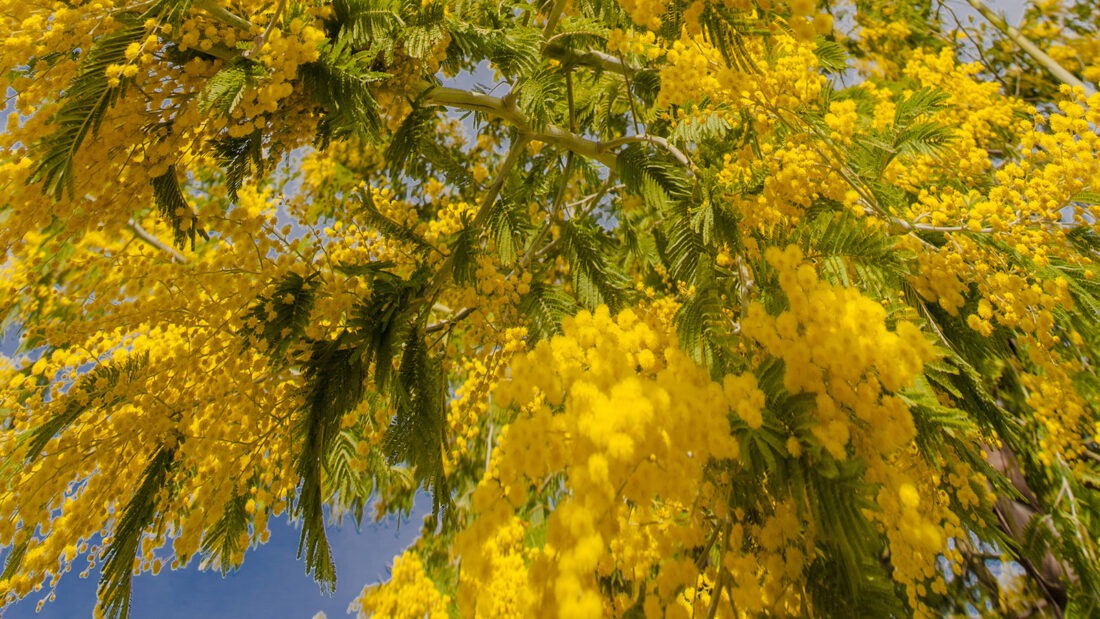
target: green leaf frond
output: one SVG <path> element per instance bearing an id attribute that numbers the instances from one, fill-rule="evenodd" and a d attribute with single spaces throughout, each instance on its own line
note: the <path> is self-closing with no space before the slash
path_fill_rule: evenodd
<path id="1" fill-rule="evenodd" d="M 278 363 L 282 363 L 287 352 L 293 345 L 303 339 L 316 298 L 316 291 L 319 273 L 315 272 L 305 276 L 291 272 L 283 276 L 275 285 L 273 292 L 269 295 L 260 297 L 252 306 L 246 318 L 246 326 L 242 333 L 245 338 L 256 336 L 265 340 L 272 350 L 270 357 Z"/>
<path id="2" fill-rule="evenodd" d="M 402 2 L 398 0 L 337 0 L 333 1 L 334 17 L 340 28 L 339 38 L 346 40 L 356 49 L 362 50 L 371 49 L 387 51 L 387 60 L 392 60 L 393 42 L 396 33 L 406 25 L 400 13 Z"/>
<path id="3" fill-rule="evenodd" d="M 446 422 L 445 414 L 446 390 L 441 358 L 431 353 L 421 330 L 411 332 L 404 343 L 394 396 L 395 414 L 390 427 L 386 433 L 383 447 L 391 464 L 406 463 L 412 466 L 416 482 L 431 492 L 433 499 L 433 518 L 449 520 L 453 510 L 448 483 L 443 468 Z"/>
<path id="4" fill-rule="evenodd" d="M 78 149 L 89 135 L 95 135 L 110 109 L 122 94 L 128 80 L 121 78 L 113 85 L 106 72 L 110 65 L 124 65 L 127 61 L 125 52 L 131 43 L 139 42 L 145 35 L 143 23 L 140 19 L 125 13 L 116 18 L 120 23 L 119 29 L 96 40 L 80 63 L 77 75 L 65 93 L 61 108 L 51 119 L 54 130 L 36 146 L 38 162 L 30 178 L 30 182 L 42 182 L 45 192 L 60 200 L 65 192 L 72 198 L 76 193 L 74 163 Z"/>
<path id="5" fill-rule="evenodd" d="M 225 136 L 211 141 L 216 159 L 225 171 L 225 181 L 229 197 L 235 202 L 238 198 L 238 193 L 247 178 L 251 175 L 263 176 L 265 167 L 263 148 L 263 134 L 261 130 L 257 129 L 242 137 Z"/>
<path id="6" fill-rule="evenodd" d="M 249 497 L 246 493 L 241 493 L 230 500 L 224 507 L 221 515 L 212 526 L 204 531 L 200 547 L 204 558 L 201 564 L 201 569 L 216 569 L 224 576 L 234 569 L 249 544 L 249 515 L 246 508 Z"/>
<path id="7" fill-rule="evenodd" d="M 614 241 L 592 221 L 569 220 L 561 224 L 562 253 L 569 260 L 575 294 L 582 306 L 592 309 L 601 304 L 606 304 L 616 312 L 626 300 L 628 281 L 609 260 L 610 252 L 609 247 Z"/>
<path id="8" fill-rule="evenodd" d="M 297 432 L 303 442 L 295 470 L 301 480 L 298 499 L 294 507 L 294 515 L 302 520 L 302 531 L 298 551 L 299 558 L 305 557 L 306 570 L 323 589 L 334 591 L 336 582 L 335 566 L 327 538 L 324 515 L 323 466 L 332 443 L 338 435 L 342 417 L 356 408 L 363 397 L 368 367 L 360 351 L 351 345 L 350 338 L 346 336 L 333 340 L 314 342 L 304 372 L 306 390 L 304 407 L 299 416 Z"/>
<path id="9" fill-rule="evenodd" d="M 160 215 L 172 228 L 175 246 L 182 248 L 188 243 L 194 249 L 196 236 L 207 236 L 199 227 L 197 218 L 180 184 L 175 166 L 170 164 L 163 175 L 151 179 L 155 205 Z"/>
<path id="10" fill-rule="evenodd" d="M 559 71 L 545 68 L 536 71 L 521 83 L 519 92 L 518 105 L 525 115 L 532 130 L 540 131 L 550 124 L 560 124 L 565 111 L 562 104 L 566 98 L 565 94 L 566 88 L 565 78 Z"/>
<path id="11" fill-rule="evenodd" d="M 529 240 L 534 227 L 529 216 L 526 202 L 518 200 L 516 195 L 505 190 L 500 200 L 495 201 L 490 208 L 486 221 L 486 227 L 490 240 L 495 246 L 502 264 L 507 265 L 512 265 Z"/>
<path id="12" fill-rule="evenodd" d="M 533 282 L 529 292 L 521 297 L 520 310 L 525 317 L 531 334 L 536 340 L 549 338 L 561 332 L 561 322 L 565 317 L 574 315 L 579 308 L 575 300 L 558 286 L 539 282 Z"/>
<path id="13" fill-rule="evenodd" d="M 199 108 L 201 113 L 205 115 L 212 112 L 224 118 L 229 118 L 243 100 L 245 92 L 250 88 L 254 88 L 267 73 L 267 69 L 259 63 L 243 57 L 237 56 L 208 79 L 199 95 Z"/>
<path id="14" fill-rule="evenodd" d="M 106 551 L 97 592 L 98 607 L 108 619 L 126 619 L 130 612 L 132 580 L 135 561 L 138 557 L 142 538 L 146 530 L 154 521 L 160 496 L 165 487 L 175 460 L 175 450 L 160 446 L 152 456 L 143 474 L 141 483 L 121 513 Z"/>
<path id="15" fill-rule="evenodd" d="M 659 211 L 663 211 L 691 197 L 693 192 L 692 183 L 687 177 L 682 163 L 660 156 L 650 155 L 642 144 L 628 144 L 616 157 L 617 170 L 623 182 L 630 191 L 643 197 L 648 205 Z"/>
<path id="16" fill-rule="evenodd" d="M 318 126 L 318 141 L 323 147 L 329 140 L 355 136 L 365 143 L 376 142 L 385 130 L 379 112 L 379 107 L 370 90 L 370 84 L 390 78 L 390 74 L 372 70 L 373 60 L 368 52 L 353 53 L 348 46 L 335 42 L 323 48 L 320 60 L 301 66 L 300 73 L 304 87 L 324 111 L 324 115 Z"/>
<path id="17" fill-rule="evenodd" d="M 472 216 L 468 213 L 462 213 L 461 218 L 462 227 L 458 232 L 450 246 L 450 256 L 452 263 L 452 274 L 454 282 L 458 285 L 466 285 L 474 281 L 477 264 L 477 257 L 480 253 L 480 246 L 479 242 L 481 231 L 472 225 Z"/>

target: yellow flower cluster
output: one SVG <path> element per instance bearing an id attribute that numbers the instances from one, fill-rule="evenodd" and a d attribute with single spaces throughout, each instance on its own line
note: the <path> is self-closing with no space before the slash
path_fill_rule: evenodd
<path id="1" fill-rule="evenodd" d="M 656 30 L 660 28 L 668 0 L 620 0 L 620 3 L 631 17 L 635 24 L 645 27 L 651 30 Z"/>
<path id="2" fill-rule="evenodd" d="M 880 453 L 888 454 L 907 444 L 912 439 L 914 431 L 908 409 L 900 399 L 890 395 L 909 384 L 933 353 L 917 327 L 907 322 L 898 322 L 893 333 L 886 329 L 886 312 L 882 305 L 862 295 L 857 289 L 834 286 L 819 280 L 813 266 L 803 261 L 802 252 L 794 245 L 785 249 L 769 248 L 764 255 L 778 273 L 779 283 L 789 302 L 789 309 L 772 318 L 758 302 L 749 305 L 742 327 L 745 334 L 761 343 L 771 355 L 783 359 L 786 365 L 784 381 L 787 390 L 793 393 L 806 392 L 817 394 L 818 426 L 812 431 L 834 458 L 844 459 L 853 426 L 858 426 L 868 433 L 869 444 Z M 824 307 L 835 308 L 827 313 L 818 310 Z"/>
<path id="3" fill-rule="evenodd" d="M 1026 123 L 1022 125 L 1019 117 L 1029 110 L 1020 99 L 1002 94 L 997 82 L 983 82 L 973 78 L 982 68 L 979 63 L 959 64 L 949 47 L 938 52 L 918 51 L 908 55 L 902 74 L 923 88 L 936 88 L 948 95 L 943 108 L 930 115 L 926 119 L 950 129 L 952 137 L 945 150 L 934 153 L 900 157 L 892 161 L 883 174 L 884 179 L 916 193 L 926 186 L 928 178 L 949 179 L 971 187 L 980 185 L 980 177 L 994 168 L 990 152 L 1006 132 L 1027 131 Z M 947 182 L 941 182 L 940 187 L 951 188 Z"/>
<path id="4" fill-rule="evenodd" d="M 438 245 L 438 241 L 460 231 L 463 226 L 463 216 L 471 220 L 476 210 L 476 206 L 465 202 L 443 198 L 437 211 L 436 218 L 429 222 L 423 236 L 428 242 Z"/>
<path id="5" fill-rule="evenodd" d="M 446 619 L 450 616 L 446 609 L 450 598 L 440 593 L 434 584 L 425 573 L 423 565 L 415 547 L 395 557 L 389 580 L 383 584 L 367 586 L 356 601 L 349 608 L 349 612 L 356 612 L 361 617 L 379 616 L 389 619 Z"/>
<path id="6" fill-rule="evenodd" d="M 825 197 L 843 204 L 854 214 L 862 215 L 863 211 L 858 202 L 858 195 L 840 173 L 827 164 L 822 155 L 822 145 L 810 135 L 802 133 L 790 137 L 772 133 L 754 147 L 747 145 L 723 157 L 723 166 L 718 175 L 719 186 L 730 192 L 727 203 L 740 217 L 740 225 L 744 232 L 762 231 L 767 233 L 797 223 L 816 198 Z"/>
<path id="7" fill-rule="evenodd" d="M 859 117 L 854 100 L 846 100 L 833 102 L 824 118 L 825 123 L 831 131 L 830 138 L 835 142 L 842 145 L 849 145 L 855 132 Z"/>
<path id="8" fill-rule="evenodd" d="M 910 280 L 918 293 L 927 300 L 937 302 L 951 315 L 956 315 L 964 303 L 969 286 L 963 278 L 966 266 L 965 258 L 962 254 L 946 249 L 932 247 L 913 236 L 902 238 L 899 243 L 902 247 L 916 251 L 918 270 Z"/>
<path id="9" fill-rule="evenodd" d="M 526 328 L 508 328 L 498 339 L 499 346 L 484 346 L 490 352 L 470 356 L 462 360 L 458 375 L 462 377 L 462 383 L 455 391 L 454 397 L 448 402 L 447 419 L 448 436 L 454 440 L 445 460 L 445 466 L 450 467 L 475 452 L 472 442 L 478 439 L 488 419 L 491 395 L 495 391 L 502 369 L 512 355 L 525 347 Z M 476 338 L 476 332 L 469 338 L 488 342 L 492 340 Z"/>
<path id="10" fill-rule="evenodd" d="M 537 607 L 545 616 L 598 617 L 605 613 L 595 576 L 620 570 L 631 579 L 647 579 L 660 553 L 634 552 L 621 544 L 625 535 L 637 539 L 635 519 L 656 506 L 690 505 L 699 489 L 707 460 L 736 456 L 737 446 L 730 435 L 727 414 L 732 406 L 751 419 L 751 406 L 761 401 L 748 384 L 732 382 L 728 395 L 703 370 L 673 346 L 668 323 L 673 306 L 635 312 L 628 310 L 613 319 L 605 307 L 564 321 L 562 335 L 539 343 L 531 352 L 514 359 L 509 380 L 502 383 L 495 394 L 501 404 L 523 405 L 525 414 L 503 430 L 488 473 L 473 494 L 473 506 L 479 518 L 457 538 L 456 549 L 462 557 L 462 573 L 486 574 L 490 568 L 481 546 L 512 520 L 515 511 L 546 479 L 563 474 L 564 489 L 547 520 L 547 542 L 532 558 L 528 581 Z M 681 552 L 703 536 L 694 517 L 687 517 L 675 531 L 662 532 L 663 545 L 670 553 Z M 669 585 L 660 588 L 664 605 L 672 603 L 681 584 L 695 581 L 695 575 L 661 566 Z M 748 402 L 729 402 L 746 391 L 751 393 Z M 628 563 L 644 556 L 655 557 L 647 564 Z M 472 593 L 461 594 L 459 600 L 476 598 Z M 677 394 L 675 407 L 669 396 Z"/>
<path id="11" fill-rule="evenodd" d="M 536 549 L 527 547 L 525 539 L 532 526 L 520 518 L 513 517 L 499 528 L 494 535 L 480 544 L 478 560 L 471 563 L 463 562 L 458 604 L 460 609 L 467 609 L 468 616 L 507 619 L 524 619 L 539 614 L 535 601 L 535 591 L 530 584 L 529 562 L 538 553 Z"/>
<path id="12" fill-rule="evenodd" d="M 661 109 L 672 105 L 687 106 L 692 102 L 698 103 L 709 97 L 716 100 L 724 100 L 729 98 L 728 94 L 722 93 L 722 85 L 718 78 L 719 68 L 724 66 L 719 50 L 705 41 L 701 34 L 676 40 L 666 52 L 667 63 L 661 68 L 661 87 L 656 106 Z"/>
<path id="13" fill-rule="evenodd" d="M 895 20 L 869 16 L 862 11 L 858 14 L 860 45 L 870 53 L 860 63 L 865 71 L 878 73 L 887 77 L 896 76 L 900 68 L 898 60 L 905 57 L 911 50 L 905 41 L 912 33 L 912 27 L 904 20 Z M 883 9 L 883 14 L 890 13 L 889 7 Z"/>
<path id="14" fill-rule="evenodd" d="M 649 30 L 639 32 L 632 29 L 625 31 L 621 29 L 613 29 L 607 35 L 607 47 L 608 51 L 624 55 L 631 55 L 643 57 L 650 61 L 655 60 L 665 54 L 665 50 L 658 44 L 656 34 Z"/>
<path id="15" fill-rule="evenodd" d="M 881 486 L 876 501 L 882 511 L 881 525 L 891 543 L 894 579 L 909 586 L 910 602 L 916 606 L 923 581 L 934 578 L 936 557 L 945 549 L 941 523 L 949 517 L 946 508 L 918 510 L 921 498 L 911 476 L 894 472 L 900 462 L 907 462 L 910 469 L 920 462 L 905 454 L 917 433 L 908 406 L 896 393 L 911 384 L 934 353 L 918 328 L 909 322 L 898 321 L 893 332 L 887 330 L 885 307 L 853 289 L 831 285 L 820 280 L 813 265 L 805 261 L 800 249 L 793 245 L 782 249 L 771 247 L 764 252 L 768 263 L 777 271 L 779 284 L 788 301 L 788 308 L 773 318 L 758 302 L 749 306 L 742 324 L 743 334 L 759 342 L 769 354 L 785 362 L 784 384 L 789 393 L 814 393 L 816 424 L 808 431 L 830 456 L 843 461 L 853 454 L 868 464 L 867 480 Z"/>

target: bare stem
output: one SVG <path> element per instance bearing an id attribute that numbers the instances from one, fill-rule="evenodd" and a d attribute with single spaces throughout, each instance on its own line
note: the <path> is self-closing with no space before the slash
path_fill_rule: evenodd
<path id="1" fill-rule="evenodd" d="M 640 134 L 620 137 L 609 141 L 600 143 L 601 148 L 605 150 L 609 150 L 624 144 L 641 142 L 650 143 L 660 147 L 667 151 L 683 165 L 688 169 L 689 174 L 694 175 L 694 172 L 697 168 L 687 156 L 679 149 L 665 138 L 642 133 Z"/>
<path id="2" fill-rule="evenodd" d="M 1003 33 L 1033 59 L 1060 81 L 1070 86 L 1087 90 L 1086 85 L 1022 34 L 1019 30 L 1008 24 L 1004 18 L 996 13 L 981 0 L 967 0 L 968 3 L 996 28 Z"/>
<path id="3" fill-rule="evenodd" d="M 243 56 L 247 58 L 251 58 L 259 54 L 271 33 L 280 20 L 286 5 L 286 0 L 279 0 L 272 18 L 263 32 L 260 36 L 256 38 L 252 46 Z"/>
<path id="4" fill-rule="evenodd" d="M 194 0 L 193 6 L 203 10 L 219 21 L 226 24 L 245 31 L 251 31 L 252 25 L 250 22 L 228 11 L 214 0 Z"/>
<path id="5" fill-rule="evenodd" d="M 547 19 L 543 34 L 544 38 L 548 38 L 551 37 L 556 29 L 567 0 L 553 0 L 553 5 Z"/>
<path id="6" fill-rule="evenodd" d="M 507 103 L 504 99 L 483 94 L 453 88 L 436 86 L 429 88 L 422 101 L 429 104 L 434 104 L 482 112 L 501 119 L 512 125 L 529 138 L 556 145 L 591 159 L 597 160 L 612 170 L 616 170 L 616 158 L 601 147 L 601 143 L 588 139 L 557 126 L 548 125 L 540 131 L 534 131 L 523 113 Z"/>
<path id="7" fill-rule="evenodd" d="M 131 218 L 127 223 L 127 227 L 142 241 L 168 255 L 172 261 L 179 264 L 183 264 L 187 262 L 186 257 L 172 247 L 166 244 L 154 235 L 148 232 L 135 221 Z"/>

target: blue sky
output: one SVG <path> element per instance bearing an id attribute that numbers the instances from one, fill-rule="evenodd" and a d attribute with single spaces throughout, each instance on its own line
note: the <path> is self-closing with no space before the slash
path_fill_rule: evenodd
<path id="1" fill-rule="evenodd" d="M 271 537 L 268 543 L 248 553 L 241 569 L 223 578 L 217 571 L 199 572 L 196 562 L 185 570 L 161 572 L 158 576 L 145 575 L 134 578 L 131 617 L 136 618 L 178 619 L 311 618 L 319 611 L 324 611 L 330 619 L 347 616 L 347 607 L 366 584 L 385 578 L 394 557 L 415 540 L 424 515 L 423 508 L 430 501 L 422 500 L 417 503 L 422 508 L 411 519 L 398 525 L 395 519 L 364 525 L 359 533 L 351 526 L 329 528 L 329 536 L 337 566 L 338 581 L 335 595 L 322 595 L 318 587 L 305 573 L 304 564 L 295 558 L 299 531 L 283 519 L 271 521 Z M 94 608 L 97 572 L 82 580 L 76 572 L 86 563 L 79 559 L 72 572 L 66 574 L 58 588 L 56 601 L 46 603 L 41 613 L 35 614 L 35 607 L 42 593 L 26 598 L 3 612 L 2 619 L 68 619 L 91 617 Z"/>

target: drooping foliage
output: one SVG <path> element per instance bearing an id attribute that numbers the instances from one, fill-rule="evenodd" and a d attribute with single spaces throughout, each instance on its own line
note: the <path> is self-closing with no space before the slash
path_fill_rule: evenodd
<path id="1" fill-rule="evenodd" d="M 1100 613 L 1099 281 L 1100 99 L 1091 86 L 1100 74 L 1095 2 L 1035 2 L 1017 30 L 977 0 L 967 4 L 899 3 L 736 0 L 424 0 L 220 0 L 72 3 L 3 0 L 0 76 L 8 96 L 7 129 L 0 137 L 0 313 L 19 350 L 0 361 L 0 608 L 49 593 L 83 555 L 101 567 L 99 606 L 105 617 L 128 617 L 133 575 L 197 562 L 224 572 L 238 568 L 250 548 L 267 541 L 270 517 L 300 522 L 300 560 L 324 590 L 337 579 L 326 532 L 331 523 L 409 512 L 418 493 L 433 503 L 419 542 L 395 560 L 389 581 L 368 584 L 351 609 L 372 616 L 744 617 L 1032 616 L 1090 616 Z"/>

